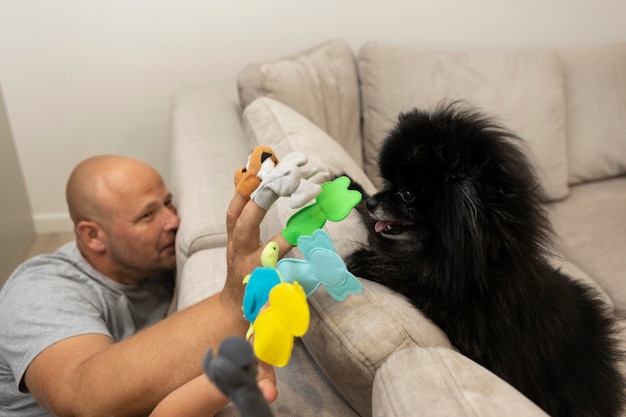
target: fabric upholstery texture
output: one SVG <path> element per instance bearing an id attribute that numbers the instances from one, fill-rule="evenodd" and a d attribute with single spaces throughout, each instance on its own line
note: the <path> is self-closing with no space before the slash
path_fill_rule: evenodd
<path id="1" fill-rule="evenodd" d="M 568 123 L 567 128 L 568 136 L 570 174 L 568 179 L 573 183 L 600 179 L 626 173 L 626 89 L 626 44 L 616 44 L 602 47 L 570 49 L 562 52 L 566 73 L 566 88 Z"/>
<path id="2" fill-rule="evenodd" d="M 393 353 L 377 372 L 373 387 L 373 416 L 402 417 L 417 415 L 428 417 L 443 417 L 474 416 L 478 417 L 525 416 L 548 416 L 542 410 L 511 386 L 483 367 L 474 370 L 471 360 L 449 349 L 441 348 L 415 348 Z"/>
<path id="3" fill-rule="evenodd" d="M 580 267 L 604 288 L 618 308 L 622 309 L 626 308 L 626 243 L 626 178 L 622 177 L 598 182 L 587 183 L 571 187 L 570 197 L 552 205 L 554 227 L 560 239 L 559 243 L 568 259 Z"/>
<path id="4" fill-rule="evenodd" d="M 335 387 L 360 415 L 371 415 L 371 387 L 377 370 L 393 352 L 417 346 L 440 346 L 451 348 L 449 341 L 441 330 L 412 306 L 404 297 L 379 284 L 362 279 L 363 289 L 361 293 L 348 296 L 344 301 L 338 302 L 323 290 L 318 290 L 308 298 L 311 311 L 311 322 L 309 330 L 302 339 L 308 350 Z"/>
<path id="5" fill-rule="evenodd" d="M 245 107 L 260 96 L 273 98 L 287 105 L 302 114 L 334 138 L 351 156 L 358 165 L 362 167 L 360 123 L 360 109 L 358 77 L 355 58 L 351 48 L 344 40 L 335 39 L 288 57 L 268 62 L 248 64 L 238 75 L 237 79 L 241 103 Z"/>
<path id="6" fill-rule="evenodd" d="M 561 62 L 557 53 L 551 50 L 451 52 L 423 50 L 394 46 L 378 42 L 372 42 L 361 46 L 358 57 L 363 106 L 364 168 L 376 186 L 381 186 L 377 176 L 376 161 L 379 147 L 386 134 L 394 125 L 400 112 L 408 111 L 414 108 L 430 109 L 442 100 L 463 100 L 492 116 L 504 126 L 526 140 L 531 158 L 535 163 L 541 183 L 548 197 L 554 200 L 564 198 L 568 191 L 568 176 L 566 142 L 564 80 Z"/>
<path id="7" fill-rule="evenodd" d="M 179 311 L 188 307 L 219 292 L 223 289 L 226 277 L 227 268 L 226 265 L 226 246 L 201 250 L 193 254 L 185 264 L 182 271 L 177 278 L 177 306 Z"/>
<path id="8" fill-rule="evenodd" d="M 319 183 L 332 180 L 334 176 L 344 172 L 357 181 L 369 192 L 376 191 L 369 179 L 349 154 L 339 145 L 335 139 L 296 110 L 281 102 L 268 97 L 260 97 L 244 109 L 242 119 L 244 130 L 249 140 L 273 149 L 279 160 L 292 152 L 301 152 L 309 158 L 309 162 L 304 170 L 308 167 L 316 167 L 319 173 L 310 180 Z"/>
<path id="9" fill-rule="evenodd" d="M 176 250 L 178 271 L 183 271 L 186 260 L 195 252 L 204 249 L 225 246 L 227 239 L 225 223 L 225 213 L 234 189 L 233 181 L 235 170 L 245 164 L 248 155 L 251 150 L 241 126 L 241 108 L 236 99 L 224 92 L 208 95 L 200 88 L 187 87 L 181 90 L 175 98 L 172 120 L 173 137 L 184 137 L 185 141 L 176 141 L 171 148 L 171 188 L 181 221 L 177 236 Z M 227 142 L 228 146 L 216 145 L 220 137 Z M 220 114 L 217 118 L 206 117 L 213 114 Z M 226 199 L 223 190 L 228 190 Z M 186 169 L 176 169 L 183 165 Z"/>
<path id="10" fill-rule="evenodd" d="M 321 371 L 303 345 L 301 339 L 295 339 L 290 364 L 282 368 L 275 368 L 277 384 L 279 395 L 276 401 L 270 406 L 274 416 L 305 417 L 360 417 L 332 386 Z M 231 402 L 215 416 L 218 417 L 239 417 L 242 415 Z"/>

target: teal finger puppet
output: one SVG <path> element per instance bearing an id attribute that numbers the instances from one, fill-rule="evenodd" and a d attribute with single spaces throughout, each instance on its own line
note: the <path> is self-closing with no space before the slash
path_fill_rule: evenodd
<path id="1" fill-rule="evenodd" d="M 308 162 L 307 157 L 300 153 L 294 152 L 281 159 L 280 163 L 267 172 L 259 171 L 258 176 L 261 180 L 260 185 L 252 192 L 251 197 L 255 203 L 267 211 L 280 196 L 290 196 L 290 208 L 300 208 L 313 199 L 320 193 L 321 189 L 320 185 L 307 181 L 307 178 L 315 174 L 315 169 L 309 172 L 302 172 L 301 168 Z"/>
<path id="2" fill-rule="evenodd" d="M 243 301 L 243 310 L 244 316 L 249 323 L 254 323 L 262 307 L 267 303 L 271 289 L 282 281 L 279 272 L 276 268 L 279 248 L 277 243 L 273 242 L 269 242 L 265 247 L 261 255 L 261 259 L 262 267 L 255 268 L 252 273 L 244 278 L 244 284 L 246 284 Z"/>
<path id="3" fill-rule="evenodd" d="M 322 284 L 327 292 L 338 301 L 344 300 L 349 293 L 358 293 L 363 289 L 360 281 L 348 271 L 344 262 L 336 252 L 331 238 L 324 230 L 318 229 L 310 236 L 301 236 L 298 242 L 301 251 L 307 260 L 289 258 L 280 260 L 276 266 L 285 282 L 292 282 L 297 281 L 302 287 L 307 297 L 315 291 Z"/>
<path id="4" fill-rule="evenodd" d="M 355 190 L 347 190 L 350 183 L 349 177 L 341 176 L 332 181 L 322 184 L 320 193 L 316 198 L 314 203 L 301 209 L 292 216 L 288 221 L 285 228 L 282 232 L 283 237 L 292 245 L 297 246 L 299 236 L 310 236 L 314 231 L 323 227 L 327 220 L 335 222 L 342 221 L 361 200 L 361 193 Z"/>

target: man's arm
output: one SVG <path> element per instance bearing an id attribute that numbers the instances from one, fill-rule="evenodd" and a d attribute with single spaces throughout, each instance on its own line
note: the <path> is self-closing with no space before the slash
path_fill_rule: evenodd
<path id="1" fill-rule="evenodd" d="M 148 328 L 117 344 L 107 336 L 91 334 L 69 338 L 47 348 L 32 361 L 25 374 L 25 382 L 28 389 L 43 406 L 60 416 L 146 415 L 170 392 L 201 374 L 201 361 L 209 346 L 217 346 L 224 337 L 231 335 L 244 335 L 249 325 L 242 317 L 243 277 L 260 265 L 260 254 L 263 248 L 259 240 L 259 226 L 266 212 L 251 202 L 247 203 L 240 196 L 234 196 L 227 213 L 228 245 L 228 277 L 223 291 Z M 292 247 L 278 234 L 273 240 L 279 244 L 281 257 Z"/>
<path id="2" fill-rule="evenodd" d="M 201 375 L 171 393 L 162 401 L 157 406 L 150 415 L 150 417 L 208 417 L 213 416 L 225 406 L 230 401 L 212 381 L 210 381 L 207 375 Z M 265 400 L 271 403 L 277 398 L 276 384 L 275 375 L 271 366 L 263 362 L 259 362 L 259 369 L 258 384 L 260 389 L 264 396 Z"/>
<path id="3" fill-rule="evenodd" d="M 160 402 L 150 415 L 150 417 L 213 417 L 231 400 L 223 395 L 218 388 L 210 382 L 206 375 L 202 375 L 192 380 L 168 395 L 164 400 Z"/>

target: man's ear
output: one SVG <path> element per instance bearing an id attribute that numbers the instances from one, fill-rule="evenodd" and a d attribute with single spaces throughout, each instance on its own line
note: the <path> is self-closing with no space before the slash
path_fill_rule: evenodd
<path id="1" fill-rule="evenodd" d="M 76 227 L 76 231 L 78 236 L 83 242 L 85 246 L 95 252 L 101 252 L 105 250 L 106 246 L 106 236 L 102 227 L 95 222 L 85 221 L 80 221 Z"/>

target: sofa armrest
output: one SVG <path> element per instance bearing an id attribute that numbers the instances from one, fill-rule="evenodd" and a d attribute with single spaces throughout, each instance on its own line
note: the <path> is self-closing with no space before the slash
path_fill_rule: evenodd
<path id="1" fill-rule="evenodd" d="M 177 259 L 179 276 L 187 259 L 194 253 L 200 250 L 226 246 L 227 239 L 225 223 L 226 210 L 234 192 L 233 177 L 236 169 L 244 163 L 251 149 L 242 128 L 241 121 L 241 108 L 238 101 L 235 86 L 231 90 L 223 88 L 182 88 L 175 96 L 172 113 L 172 134 L 170 165 L 171 185 L 174 198 L 181 220 L 177 236 Z"/>
<path id="2" fill-rule="evenodd" d="M 313 358 L 335 388 L 343 397 L 360 415 L 367 416 L 372 415 L 372 385 L 379 368 L 386 362 L 389 356 L 399 351 L 416 347 L 443 347 L 452 348 L 445 334 L 419 311 L 412 306 L 406 298 L 377 283 L 366 280 L 361 280 L 363 288 L 359 294 L 352 294 L 339 303 L 325 291 L 319 289 L 308 298 L 311 312 L 311 323 L 307 332 L 301 339 Z"/>
<path id="3" fill-rule="evenodd" d="M 416 410 L 424 410 L 424 415 L 441 416 L 461 416 L 503 417 L 512 416 L 547 417 L 547 414 L 514 388 L 491 372 L 451 349 L 439 347 L 425 348 L 418 347 L 399 351 L 391 355 L 377 372 L 373 387 L 373 415 L 400 416 L 414 415 Z"/>

